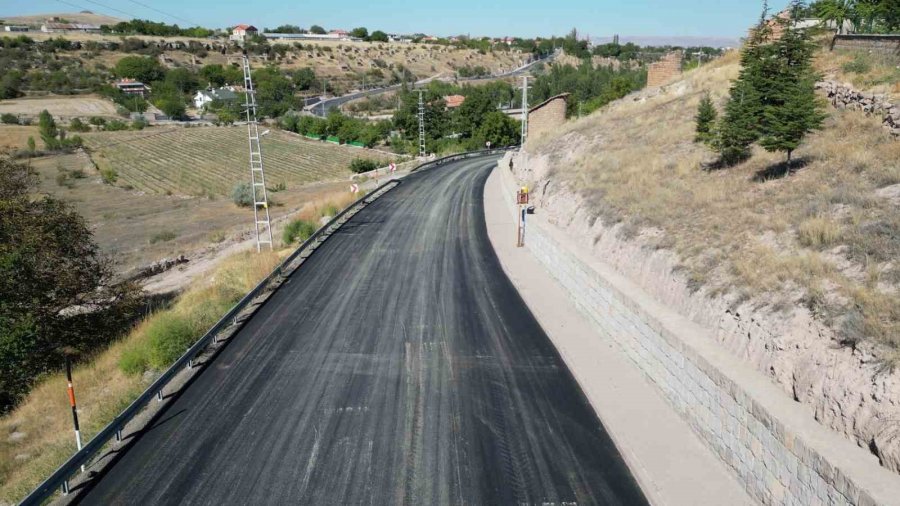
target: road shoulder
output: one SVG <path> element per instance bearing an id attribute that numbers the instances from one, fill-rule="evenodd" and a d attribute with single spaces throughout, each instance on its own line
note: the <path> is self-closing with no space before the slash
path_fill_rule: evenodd
<path id="1" fill-rule="evenodd" d="M 504 270 L 560 353 L 651 502 L 658 505 L 683 505 L 754 504 L 743 488 L 713 453 L 697 437 L 688 426 L 611 340 L 602 336 L 577 309 L 564 290 L 527 249 L 515 247 L 514 195 L 504 188 L 515 188 L 511 179 L 504 185 L 502 169 L 494 169 L 485 186 L 484 203 L 488 235 Z"/>

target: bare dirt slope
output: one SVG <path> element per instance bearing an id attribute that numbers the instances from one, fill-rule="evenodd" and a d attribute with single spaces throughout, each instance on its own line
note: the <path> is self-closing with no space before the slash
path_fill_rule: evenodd
<path id="1" fill-rule="evenodd" d="M 693 118 L 701 96 L 708 91 L 720 106 L 739 67 L 734 53 L 660 90 L 630 96 L 584 119 L 569 122 L 564 128 L 529 141 L 527 162 L 522 156 L 515 161 L 517 176 L 531 184 L 540 211 L 665 303 L 713 330 L 722 346 L 756 366 L 794 399 L 811 407 L 819 421 L 875 452 L 887 467 L 900 471 L 900 373 L 894 369 L 900 356 L 900 264 L 900 214 L 897 210 L 900 187 L 900 143 L 881 128 L 880 119 L 831 109 L 825 129 L 812 135 L 799 151 L 798 170 L 787 174 L 781 156 L 757 151 L 750 161 L 726 170 L 708 171 L 702 168 L 715 157 L 704 147 L 693 143 Z"/>

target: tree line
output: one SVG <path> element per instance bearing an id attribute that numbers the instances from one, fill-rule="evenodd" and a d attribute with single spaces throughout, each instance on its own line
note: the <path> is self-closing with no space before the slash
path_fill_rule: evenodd
<path id="1" fill-rule="evenodd" d="M 851 23 L 853 31 L 860 33 L 900 33 L 900 0 L 816 0 L 804 8 L 798 14 L 803 17 L 816 17 L 836 28 L 839 33 L 843 33 L 847 22 Z"/>

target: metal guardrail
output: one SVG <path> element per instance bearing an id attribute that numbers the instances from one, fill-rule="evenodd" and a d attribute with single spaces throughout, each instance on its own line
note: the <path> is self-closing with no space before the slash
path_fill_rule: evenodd
<path id="1" fill-rule="evenodd" d="M 402 180 L 392 179 L 375 188 L 371 193 L 353 202 L 315 232 L 248 293 L 174 363 L 164 372 L 136 399 L 110 423 L 98 433 L 79 451 L 74 454 L 50 476 L 21 501 L 22 506 L 40 505 L 59 491 L 69 493 L 69 478 L 80 471 L 81 466 L 89 464 L 89 460 L 102 449 L 114 437 L 121 442 L 123 428 L 154 399 L 163 401 L 163 390 L 175 376 L 185 368 L 193 368 L 194 360 L 212 343 L 217 343 L 217 335 L 237 323 L 237 316 L 249 306 L 255 298 L 264 292 L 272 281 L 284 274 L 289 265 L 309 249 L 327 232 L 334 227 L 340 228 L 342 218 L 368 199 L 375 201 L 379 192 L 386 191 L 400 184 Z M 426 162 L 410 171 L 413 172 L 453 161 L 501 153 L 512 148 L 498 148 L 451 155 Z"/>

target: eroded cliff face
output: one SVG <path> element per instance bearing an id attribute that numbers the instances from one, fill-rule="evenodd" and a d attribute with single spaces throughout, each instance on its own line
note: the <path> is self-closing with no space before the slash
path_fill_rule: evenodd
<path id="1" fill-rule="evenodd" d="M 652 296 L 694 321 L 714 331 L 717 341 L 732 354 L 746 360 L 780 386 L 785 393 L 812 410 L 816 420 L 873 452 L 887 469 L 900 473 L 900 372 L 886 370 L 870 348 L 862 346 L 853 349 L 840 344 L 833 330 L 802 307 L 776 312 L 768 305 L 752 299 L 741 302 L 732 295 L 712 295 L 706 287 L 691 287 L 678 258 L 672 251 L 658 248 L 660 230 L 643 229 L 636 235 L 622 233 L 622 224 L 611 225 L 596 217 L 596 203 L 590 203 L 574 189 L 559 181 L 553 174 L 579 162 L 577 150 L 544 149 L 534 153 L 508 155 L 499 165 L 507 171 L 511 157 L 516 178 L 532 188 L 532 202 L 550 222 L 592 251 L 595 256 L 638 284 Z"/>

